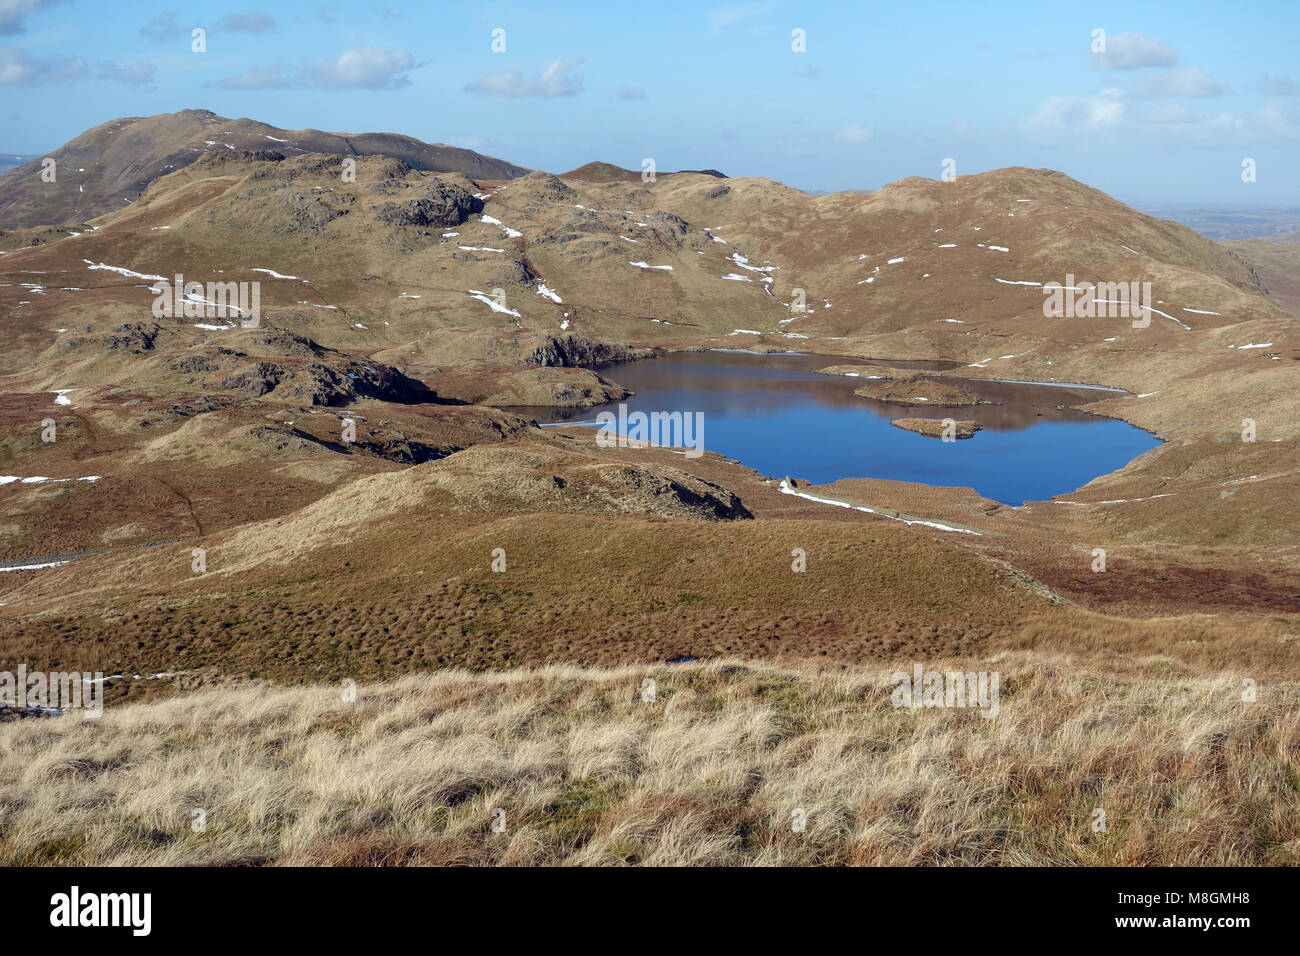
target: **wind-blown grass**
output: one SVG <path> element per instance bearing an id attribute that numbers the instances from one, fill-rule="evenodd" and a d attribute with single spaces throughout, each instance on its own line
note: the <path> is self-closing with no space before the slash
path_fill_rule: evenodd
<path id="1" fill-rule="evenodd" d="M 895 709 L 889 669 L 861 667 L 828 670 L 733 662 L 589 670 L 561 667 L 478 674 L 448 670 L 359 687 L 353 704 L 335 687 L 250 684 L 212 688 L 161 701 L 109 707 L 100 719 L 15 720 L 0 724 L 0 864 L 562 864 L 1292 864 L 1300 862 L 1300 682 L 1261 684 L 1258 701 L 1244 704 L 1236 677 L 1161 676 L 1158 667 L 1119 675 L 1035 651 L 953 667 L 1001 672 L 1001 712 L 990 720 L 970 711 Z M 645 678 L 656 680 L 654 703 L 642 699 Z M 1106 831 L 1093 832 L 1095 809 L 1106 812 Z M 803 833 L 791 826 L 798 809 L 807 814 Z M 202 833 L 192 827 L 196 808 L 206 815 Z"/>

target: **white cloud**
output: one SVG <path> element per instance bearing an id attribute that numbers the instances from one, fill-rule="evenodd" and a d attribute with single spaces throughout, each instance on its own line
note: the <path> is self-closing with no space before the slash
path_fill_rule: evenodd
<path id="1" fill-rule="evenodd" d="M 489 75 L 464 87 L 465 92 L 509 98 L 574 96 L 583 90 L 583 74 L 579 73 L 569 76 L 568 72 L 584 60 L 579 58 L 570 60 L 554 60 L 545 69 L 527 81 L 518 70 Z"/>
<path id="2" fill-rule="evenodd" d="M 1139 33 L 1123 33 L 1106 37 L 1106 52 L 1091 54 L 1094 65 L 1107 70 L 1125 70 L 1153 66 L 1172 66 L 1177 63 L 1179 55 L 1176 51 L 1160 41 Z"/>
<path id="3" fill-rule="evenodd" d="M 410 51 L 361 48 L 346 51 L 338 56 L 315 63 L 301 61 L 295 65 L 278 64 L 266 67 L 253 67 L 243 73 L 220 80 L 217 85 L 223 89 L 246 90 L 282 88 L 312 88 L 324 90 L 366 89 L 370 90 L 395 89 L 409 85 L 408 73 L 417 66 Z"/>
<path id="4" fill-rule="evenodd" d="M 1230 89 L 1216 81 L 1200 67 L 1189 67 L 1170 70 L 1157 76 L 1148 76 L 1133 95 L 1143 99 L 1160 96 L 1177 96 L 1199 98 L 1217 97 L 1231 93 Z"/>
<path id="5" fill-rule="evenodd" d="M 629 87 L 625 86 L 620 88 L 617 94 L 620 99 L 629 100 L 642 100 L 646 99 L 646 95 L 643 89 L 639 87 Z"/>
<path id="6" fill-rule="evenodd" d="M 1281 101 L 1270 101 L 1261 108 L 1256 118 L 1258 124 L 1270 134 L 1290 137 L 1300 133 L 1300 109 L 1295 108 L 1294 104 L 1285 104 Z"/>
<path id="7" fill-rule="evenodd" d="M 874 135 L 874 127 L 857 124 L 847 124 L 839 127 L 833 135 L 832 139 L 837 142 L 856 143 L 870 141 Z"/>
<path id="8" fill-rule="evenodd" d="M 1056 95 L 1042 101 L 1023 125 L 1030 133 L 1080 127 L 1094 129 L 1112 126 L 1123 118 L 1125 110 L 1122 91 L 1108 87 L 1091 96 Z"/>
<path id="9" fill-rule="evenodd" d="M 409 85 L 409 78 L 405 75 L 416 66 L 411 52 L 404 50 L 390 50 L 368 47 L 346 51 L 335 58 L 301 69 L 311 85 L 324 90 L 359 89 L 390 89 Z"/>

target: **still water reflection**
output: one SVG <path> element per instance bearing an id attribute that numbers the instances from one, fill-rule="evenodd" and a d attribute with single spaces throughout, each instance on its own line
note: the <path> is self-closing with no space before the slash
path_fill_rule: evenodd
<path id="1" fill-rule="evenodd" d="M 866 364 L 869 359 L 789 354 L 764 355 L 711 350 L 602 367 L 601 374 L 637 393 L 626 400 L 627 410 L 704 412 L 703 446 L 771 476 L 791 475 L 821 484 L 852 476 L 919 482 L 939 486 L 969 486 L 988 498 L 1014 505 L 1072 491 L 1094 478 L 1116 469 L 1160 443 L 1153 436 L 1125 422 L 1093 416 L 1064 406 L 1098 398 L 1097 390 L 962 380 L 961 385 L 983 400 L 999 403 L 965 408 L 913 408 L 882 403 L 853 395 L 864 380 L 816 373 L 827 365 Z M 889 421 L 907 417 L 974 419 L 985 427 L 973 439 L 947 443 L 890 426 Z M 599 409 L 569 410 L 520 409 L 541 422 L 593 423 Z M 939 372 L 954 367 L 951 363 L 891 363 Z"/>

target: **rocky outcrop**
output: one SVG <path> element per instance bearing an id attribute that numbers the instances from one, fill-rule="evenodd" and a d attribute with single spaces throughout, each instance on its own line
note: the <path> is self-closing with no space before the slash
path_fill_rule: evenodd
<path id="1" fill-rule="evenodd" d="M 220 388 L 226 391 L 235 391 L 250 397 L 259 397 L 273 390 L 285 376 L 285 367 L 276 363 L 256 362 L 221 381 Z"/>
<path id="2" fill-rule="evenodd" d="M 655 354 L 653 350 L 591 340 L 577 334 L 533 333 L 503 339 L 489 346 L 488 353 L 514 364 L 527 366 L 594 367 L 614 362 L 650 357 Z"/>
<path id="3" fill-rule="evenodd" d="M 482 201 L 460 186 L 437 178 L 426 184 L 421 196 L 404 202 L 382 203 L 375 212 L 381 221 L 391 225 L 427 228 L 460 226 L 472 214 L 481 211 L 483 207 Z"/>
<path id="4" fill-rule="evenodd" d="M 154 351 L 159 336 L 166 331 L 157 322 L 136 322 L 119 325 L 102 334 L 71 334 L 59 342 L 59 351 L 72 352 L 123 352 L 131 354 L 142 354 Z"/>
<path id="5" fill-rule="evenodd" d="M 605 466 L 597 470 L 600 476 L 614 492 L 613 497 L 626 511 L 638 511 L 699 520 L 726 520 L 753 519 L 752 514 L 737 495 L 725 488 L 675 469 L 658 466 Z"/>
<path id="6" fill-rule="evenodd" d="M 622 399 L 632 394 L 629 390 L 585 368 L 546 367 L 523 369 L 489 367 L 439 376 L 434 381 L 440 396 L 470 403 L 498 406 L 522 406 L 587 408 Z"/>
<path id="7" fill-rule="evenodd" d="M 505 506 L 536 510 L 558 510 L 567 512 L 642 515 L 708 521 L 752 519 L 752 514 L 737 495 L 723 487 L 669 466 L 610 461 L 602 454 L 579 454 L 542 445 L 505 447 L 477 445 L 419 471 L 418 479 L 450 493 L 461 506 L 493 510 Z"/>

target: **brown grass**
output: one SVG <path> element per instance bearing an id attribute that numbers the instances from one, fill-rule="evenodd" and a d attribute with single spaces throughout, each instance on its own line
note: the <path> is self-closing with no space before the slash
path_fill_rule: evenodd
<path id="1" fill-rule="evenodd" d="M 7 864 L 788 864 L 923 864 L 1278 865 L 1299 863 L 1300 682 L 1261 682 L 1258 703 L 1242 703 L 1238 677 L 1173 674 L 1158 661 L 1130 662 L 1124 674 L 1039 652 L 1019 652 L 956 666 L 1002 673 L 1001 713 L 987 720 L 970 711 L 894 709 L 890 704 L 890 667 L 820 670 L 731 661 L 600 670 L 559 667 L 488 674 L 447 671 L 361 686 L 355 703 L 345 703 L 337 685 L 282 687 L 258 683 L 209 689 L 160 702 L 109 707 L 98 721 L 64 718 L 0 723 L 0 862 Z M 657 680 L 657 702 L 642 702 L 644 678 Z M 205 832 L 190 828 L 194 807 L 207 811 Z M 805 833 L 790 826 L 796 807 L 808 813 Z M 1090 828 L 1095 808 L 1107 812 L 1106 832 Z M 491 831 L 496 809 L 505 810 L 505 832 Z"/>

